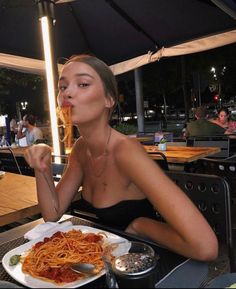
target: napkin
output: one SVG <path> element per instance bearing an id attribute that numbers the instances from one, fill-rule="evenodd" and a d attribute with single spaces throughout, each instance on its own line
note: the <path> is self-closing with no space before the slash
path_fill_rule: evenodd
<path id="1" fill-rule="evenodd" d="M 72 223 L 73 222 L 67 221 L 62 223 L 52 222 L 46 222 L 38 225 L 31 230 L 27 232 L 24 236 L 25 239 L 32 240 L 36 239 L 40 237 L 46 233 L 53 233 L 61 230 L 72 225 Z"/>

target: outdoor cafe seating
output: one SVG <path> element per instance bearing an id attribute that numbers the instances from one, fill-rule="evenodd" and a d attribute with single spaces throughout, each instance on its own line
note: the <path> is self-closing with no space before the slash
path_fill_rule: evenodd
<path id="1" fill-rule="evenodd" d="M 220 244 L 226 244 L 227 246 L 228 255 L 230 266 L 230 272 L 236 272 L 236 251 L 235 242 L 236 232 L 233 228 L 232 222 L 231 201 L 231 196 L 230 187 L 227 181 L 223 178 L 219 176 L 213 175 L 193 173 L 179 172 L 169 171 L 165 173 L 186 193 L 204 216 L 215 232 Z"/>
<path id="2" fill-rule="evenodd" d="M 13 151 L 13 150 L 9 148 L 9 152 L 11 153 L 0 152 L 0 170 L 4 171 L 9 172 L 27 175 L 30 176 L 34 176 L 34 171 L 28 164 L 25 160 L 23 156 L 16 156 Z"/>
<path id="3" fill-rule="evenodd" d="M 236 272 L 235 252 L 233 235 L 231 209 L 231 185 L 225 178 L 211 174 L 205 175 L 201 174 L 197 171 L 190 173 L 169 170 L 169 166 L 166 155 L 161 152 L 155 152 L 162 159 L 158 160 L 167 175 L 186 193 L 199 209 L 213 228 L 219 240 L 220 244 L 225 244 L 227 247 L 227 251 L 230 264 L 230 272 Z M 196 287 L 204 286 L 206 283 L 208 263 L 201 264 L 192 260 L 184 265 L 186 259 L 180 257 L 179 264 L 171 264 L 178 277 L 173 273 L 165 279 L 166 269 L 161 266 L 162 270 L 160 277 L 161 283 L 157 284 L 156 288 L 175 287 L 176 278 L 185 282 L 185 276 L 188 270 L 192 271 L 189 274 L 195 275 L 199 274 Z M 99 228 L 103 228 L 103 224 L 98 223 L 96 216 L 82 211 L 76 207 L 76 201 L 68 210 L 74 222 L 81 224 L 88 224 Z M 55 162 L 57 156 L 52 156 L 53 166 L 52 164 L 54 178 L 55 182 L 59 180 L 65 169 L 68 158 L 68 156 L 65 157 L 60 165 Z M 0 266 L 0 279 L 14 282 Z M 109 227 L 107 230 L 125 237 L 132 239 L 133 237 Z M 150 242 L 152 246 L 157 249 L 157 252 L 165 257 L 166 250 Z M 12 159 L 12 165 L 16 170 L 16 156 L 9 152 L 8 157 Z M 6 250 L 0 242 L 0 258 Z M 195 281 L 193 276 L 188 280 L 190 287 Z M 17 246 L 14 241 L 9 244 L 10 248 Z M 17 244 L 22 243 L 22 235 L 17 240 Z M 167 252 L 167 262 L 173 258 Z M 7 157 L 3 154 L 2 160 Z M 19 162 L 20 168 L 24 165 Z M 185 269 L 191 264 L 190 269 Z M 2 162 L 2 168 L 4 168 L 4 162 Z M 20 174 L 19 170 L 14 173 Z M 174 269 L 180 265 L 178 270 Z M 27 173 L 26 170 L 20 173 Z M 96 286 L 103 286 L 96 283 Z M 200 158 L 199 162 L 204 161 Z M 5 163 L 5 171 L 7 168 Z M 147 239 L 143 241 L 149 242 Z M 195 269 L 197 273 L 193 273 Z M 183 270 L 181 274 L 179 272 Z M 162 254 L 162 249 L 164 253 Z"/>
<path id="4" fill-rule="evenodd" d="M 29 166 L 24 157 L 24 154 L 26 147 L 19 147 L 15 148 L 8 147 L 1 149 L 0 150 L 0 170 L 2 171 L 25 175 L 28 176 L 35 176 L 34 169 Z M 60 177 L 61 177 L 64 170 L 68 161 L 68 155 L 59 155 L 59 156 L 52 154 L 52 170 L 54 178 L 55 181 L 59 181 Z"/>
<path id="5" fill-rule="evenodd" d="M 199 288 L 206 280 L 208 271 L 207 268 L 207 263 L 185 258 L 162 247 L 155 243 L 137 236 L 132 235 L 122 231 L 116 230 L 110 227 L 105 226 L 81 217 L 75 217 L 71 215 L 64 215 L 60 222 L 71 221 L 73 225 L 86 226 L 110 233 L 115 234 L 118 238 L 122 237 L 130 241 L 136 241 L 145 243 L 151 246 L 154 250 L 156 254 L 158 263 L 157 268 L 157 283 L 154 288 Z M 10 250 L 27 243 L 27 240 L 24 239 L 24 234 L 36 226 L 43 223 L 43 219 L 38 219 L 34 221 L 14 229 L 1 233 L 0 246 L 0 259 L 2 259 L 6 253 Z M 107 288 L 105 275 L 86 285 L 82 288 Z M 21 286 L 17 281 L 12 278 L 3 268 L 2 264 L 0 264 L 0 280 L 8 281 L 16 285 Z"/>
<path id="6" fill-rule="evenodd" d="M 217 176 L 187 173 L 170 171 L 165 172 L 175 183 L 181 187 L 197 206 L 212 226 L 216 233 L 220 243 L 227 244 L 228 250 L 228 255 L 230 262 L 230 271 L 234 273 L 236 269 L 235 262 L 233 233 L 230 210 L 231 208 L 230 199 L 230 193 L 227 181 L 222 178 Z M 185 287 L 187 281 L 187 286 L 197 288 L 203 286 L 206 282 L 208 271 L 208 264 L 184 258 L 180 256 L 176 259 L 176 255 L 171 253 L 160 247 L 156 244 L 138 237 L 134 237 L 121 231 L 111 228 L 111 227 L 105 229 L 109 231 L 132 240 L 141 240 L 152 245 L 161 257 L 162 263 L 160 266 L 159 277 L 161 282 L 157 284 L 156 288 L 180 288 Z M 22 235 L 23 229 L 32 228 L 31 222 L 0 234 L 2 242 L 5 236 L 12 236 L 10 241 L 6 243 L 0 243 L 0 260 L 7 251 L 20 245 L 24 242 Z M 97 222 L 96 218 L 91 219 L 86 215 L 77 215 L 72 209 L 70 213 L 74 223 L 83 225 L 94 226 L 98 228 L 105 228 L 104 225 Z M 3 269 L 0 264 L 0 279 L 12 282 L 15 282 Z M 98 286 L 104 286 L 104 283 L 95 283 L 94 288 Z M 165 273 L 174 271 L 169 275 Z M 14 232 L 21 232 L 19 235 Z M 100 281 L 104 282 L 104 278 Z"/>
<path id="7" fill-rule="evenodd" d="M 227 158 L 235 154 L 236 154 L 236 140 L 234 137 L 230 137 L 230 135 L 221 135 L 217 136 L 205 136 L 191 137 L 187 138 L 187 146 L 210 147 L 217 147 L 222 148 L 220 152 L 211 156 L 211 158 Z"/>
<path id="8" fill-rule="evenodd" d="M 202 158 L 202 159 L 197 160 L 195 164 L 189 169 L 190 172 L 197 173 L 208 174 L 220 176 L 226 179 L 229 184 L 231 192 L 231 198 L 234 204 L 236 200 L 236 169 L 236 162 L 235 158 L 221 159 Z"/>
<path id="9" fill-rule="evenodd" d="M 236 237 L 236 232 L 233 228 L 232 223 L 231 200 L 231 193 L 229 184 L 223 177 L 212 175 L 196 173 L 190 173 L 175 171 L 164 171 L 188 196 L 193 202 L 204 216 L 212 227 L 220 243 L 226 245 L 230 264 L 230 272 L 236 272 L 236 250 L 234 238 Z M 97 222 L 96 216 L 90 212 L 85 211 L 86 208 L 77 208 L 75 202 L 71 209 L 73 215 L 86 218 L 93 221 Z"/>

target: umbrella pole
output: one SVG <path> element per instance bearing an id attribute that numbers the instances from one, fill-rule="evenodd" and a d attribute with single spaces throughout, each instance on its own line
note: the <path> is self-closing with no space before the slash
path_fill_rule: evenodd
<path id="1" fill-rule="evenodd" d="M 136 68 L 134 71 L 135 83 L 136 101 L 137 120 L 138 126 L 138 133 L 143 132 L 144 132 L 144 107 L 143 96 L 142 77 L 142 73 L 141 68 Z"/>

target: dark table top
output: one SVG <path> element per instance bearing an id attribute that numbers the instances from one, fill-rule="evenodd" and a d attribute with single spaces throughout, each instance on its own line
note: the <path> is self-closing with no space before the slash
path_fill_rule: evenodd
<path id="1" fill-rule="evenodd" d="M 155 243 L 114 229 L 82 218 L 75 217 L 68 215 L 64 215 L 61 221 L 70 220 L 75 225 L 84 225 L 102 229 L 113 233 L 130 240 L 142 241 L 147 243 L 152 246 L 159 258 L 158 261 L 158 276 L 159 284 L 156 288 L 170 287 L 179 288 L 190 288 L 185 286 L 189 283 L 190 287 L 195 288 L 199 286 L 203 281 L 204 283 L 208 271 L 208 267 L 206 263 L 191 260 L 169 251 L 164 248 L 160 247 Z M 20 226 L 0 234 L 0 260 L 2 260 L 3 256 L 9 251 L 27 242 L 24 238 L 24 234 L 44 221 L 40 219 Z M 84 288 L 106 288 L 105 278 L 104 276 L 86 285 L 82 286 Z M 0 280 L 11 282 L 19 286 L 23 286 L 10 277 L 1 264 L 0 265 Z M 189 280 L 189 276 L 192 272 L 191 280 Z M 174 271 L 174 274 L 169 272 Z M 163 282 L 159 281 L 163 279 Z"/>

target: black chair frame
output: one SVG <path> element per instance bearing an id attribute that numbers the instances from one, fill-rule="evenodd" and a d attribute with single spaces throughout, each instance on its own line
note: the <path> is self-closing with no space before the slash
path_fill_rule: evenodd
<path id="1" fill-rule="evenodd" d="M 218 176 L 212 175 L 206 175 L 194 173 L 177 172 L 173 171 L 167 171 L 166 173 L 188 196 L 198 208 L 203 215 L 206 219 L 213 229 L 220 243 L 226 244 L 228 248 L 228 252 L 230 267 L 231 272 L 236 272 L 235 252 L 233 234 L 231 212 L 231 204 L 230 189 L 227 181 L 223 178 Z"/>
<path id="2" fill-rule="evenodd" d="M 231 193 L 231 199 L 234 203 L 236 199 L 236 161 L 234 160 L 227 159 L 227 160 L 218 159 L 202 158 L 204 159 L 199 159 L 190 169 L 191 172 L 196 173 L 211 174 L 215 175 L 220 176 L 226 179 L 229 184 Z"/>
<path id="3" fill-rule="evenodd" d="M 52 172 L 54 181 L 58 182 L 61 178 L 66 168 L 67 164 L 63 163 L 52 163 Z"/>
<path id="4" fill-rule="evenodd" d="M 161 156 L 163 158 L 159 160 L 155 160 L 156 163 L 164 170 L 168 171 L 169 169 L 168 162 L 166 156 L 161 152 L 155 152 L 155 155 L 157 155 L 157 154 Z"/>
<path id="5" fill-rule="evenodd" d="M 228 136 L 226 135 L 221 135 L 217 136 L 205 136 L 189 137 L 187 140 L 187 146 L 191 146 L 196 147 L 194 146 L 203 147 L 218 147 L 222 150 L 220 152 L 213 155 L 209 158 L 227 158 L 231 156 L 230 147 L 230 140 Z"/>

